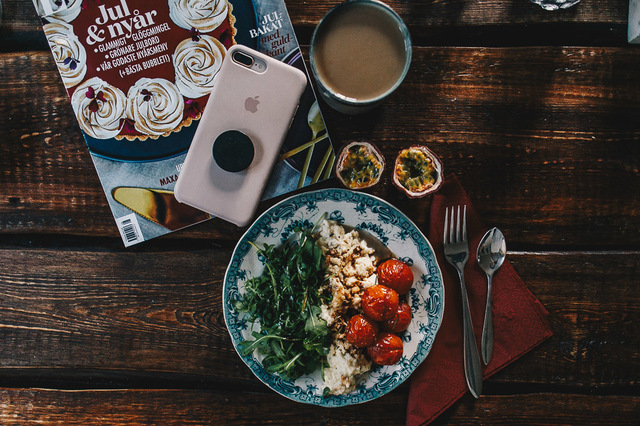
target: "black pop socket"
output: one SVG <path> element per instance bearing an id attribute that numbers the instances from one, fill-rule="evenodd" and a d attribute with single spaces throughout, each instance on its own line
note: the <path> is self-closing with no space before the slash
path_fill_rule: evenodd
<path id="1" fill-rule="evenodd" d="M 239 172 L 247 169 L 253 160 L 255 152 L 253 143 L 249 137 L 240 131 L 234 130 L 230 130 L 222 133 L 218 136 L 214 142 L 212 150 L 213 157 L 218 166 L 224 170 L 230 172 Z"/>

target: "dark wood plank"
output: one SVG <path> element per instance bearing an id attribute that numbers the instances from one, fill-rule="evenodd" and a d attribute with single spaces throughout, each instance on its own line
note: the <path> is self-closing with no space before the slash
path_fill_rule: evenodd
<path id="1" fill-rule="evenodd" d="M 525 391 L 524 394 L 509 395 L 482 396 L 476 401 L 469 399 L 455 405 L 435 421 L 432 425 L 459 424 L 502 424 L 506 425 L 521 424 L 548 425 L 560 424 L 587 425 L 601 425 L 605 424 L 636 425 L 640 412 L 640 400 L 637 396 L 614 395 L 599 396 L 565 393 L 561 394 L 547 393 L 529 393 Z"/>
<path id="2" fill-rule="evenodd" d="M 329 409 L 295 403 L 273 393 L 259 394 L 234 391 L 206 390 L 194 391 L 167 390 L 60 391 L 45 389 L 0 389 L 0 422 L 13 423 L 39 422 L 89 425 L 96 424 L 265 424 L 327 425 L 370 424 L 398 425 L 405 424 L 406 395 L 398 390 L 372 403 L 341 408 Z M 471 424 L 481 418 L 484 424 L 574 424 L 597 425 L 608 423 L 623 425 L 636 425 L 640 408 L 640 398 L 631 396 L 606 396 L 538 394 L 483 396 L 478 400 L 462 399 L 433 424 Z M 560 397 L 563 403 L 552 403 Z"/>
<path id="3" fill-rule="evenodd" d="M 413 1 L 389 0 L 385 2 L 400 14 L 410 27 L 422 28 L 433 26 L 486 26 L 504 24 L 523 24 L 557 22 L 601 23 L 610 24 L 626 24 L 628 12 L 628 0 L 613 0 L 605 2 L 596 2 L 583 0 L 581 4 L 571 9 L 552 13 L 543 10 L 538 6 L 527 1 L 515 0 L 508 1 L 492 0 L 474 0 L 462 2 L 458 0 L 430 1 Z M 4 1 L 4 14 L 11 19 L 4 23 L 9 31 L 35 31 L 41 26 L 31 0 Z M 313 26 L 329 9 L 338 4 L 340 0 L 322 0 L 311 2 L 288 0 L 286 4 L 294 26 Z"/>
<path id="4" fill-rule="evenodd" d="M 514 0 L 512 5 L 501 1 L 474 0 L 462 3 L 457 0 L 447 0 L 440 2 L 410 2 L 394 0 L 386 2 L 397 11 L 409 26 L 416 45 L 434 45 L 458 43 L 478 45 L 480 39 L 489 44 L 510 45 L 517 43 L 531 44 L 527 37 L 537 40 L 537 44 L 566 45 L 583 44 L 591 42 L 620 45 L 626 40 L 626 18 L 628 6 L 624 0 L 616 0 L 597 6 L 587 3 L 568 11 L 550 13 L 529 2 Z M 30 0 L 4 1 L 4 18 L 0 23 L 0 52 L 14 52 L 49 49 L 42 30 L 42 25 Z M 324 14 L 340 2 L 335 0 L 324 0 L 316 2 L 287 1 L 287 7 L 300 42 L 308 43 L 314 27 Z M 555 36 L 549 37 L 548 32 L 553 32 Z"/>
<path id="5" fill-rule="evenodd" d="M 545 11 L 536 5 L 525 0 L 513 0 L 509 2 L 494 0 L 477 0 L 462 2 L 455 0 L 447 0 L 439 2 L 393 1 L 388 2 L 402 17 L 409 27 L 414 45 L 419 46 L 517 46 L 521 45 L 580 46 L 627 46 L 627 25 L 628 3 L 624 0 L 617 0 L 603 3 L 585 2 L 568 10 L 552 12 Z M 0 52 L 13 52 L 49 49 L 41 28 L 41 23 L 30 0 L 17 0 L 5 5 L 5 18 L 0 28 Z M 325 13 L 339 2 L 335 0 L 325 0 L 318 2 L 287 1 L 287 5 L 299 42 L 308 44 L 316 24 Z"/>
<path id="6" fill-rule="evenodd" d="M 79 368 L 96 368 L 185 372 L 196 374 L 211 374 L 213 365 L 235 365 L 220 369 L 224 377 L 235 377 L 241 366 L 232 347 L 222 318 L 221 303 L 221 283 L 230 253 L 226 250 L 179 251 L 160 253 L 138 253 L 134 256 L 123 251 L 97 252 L 54 249 L 29 251 L 13 250 L 3 251 L 0 265 L 20 265 L 20 269 L 4 268 L 0 273 L 2 285 L 2 334 L 5 341 L 2 366 L 15 366 Z M 250 377 L 250 371 L 242 369 L 245 378 Z"/>
<path id="7" fill-rule="evenodd" d="M 384 397 L 375 404 L 369 404 L 365 414 L 361 405 L 336 409 L 325 409 L 293 402 L 274 393 L 253 393 L 229 390 L 193 391 L 169 390 L 62 391 L 39 389 L 0 389 L 0 422 L 8 423 L 42 421 L 46 423 L 57 423 L 86 425 L 95 424 L 160 424 L 167 425 L 210 424 L 214 425 L 229 424 L 317 424 L 321 422 L 328 425 L 358 424 L 362 418 L 379 419 L 385 424 L 403 424 L 406 408 L 406 396 L 398 393 Z"/>
<path id="8" fill-rule="evenodd" d="M 415 48 L 412 69 L 402 87 L 379 109 L 362 117 L 344 117 L 325 109 L 335 145 L 355 139 L 367 139 L 379 145 L 390 164 L 399 148 L 416 143 L 425 143 L 443 158 L 446 172 L 458 174 L 485 221 L 504 229 L 515 247 L 600 248 L 637 248 L 640 241 L 640 124 L 637 119 L 640 114 L 640 85 L 636 84 L 640 50 L 623 48 L 529 48 Z M 0 234 L 58 234 L 118 237 L 106 201 L 49 52 L 28 54 L 3 54 L 0 63 L 0 118 L 11 125 L 0 128 L 0 161 L 2 197 L 0 204 Z M 404 210 L 420 227 L 426 228 L 428 200 L 409 200 L 390 185 L 390 174 L 384 174 L 383 183 L 371 190 Z M 218 220 L 169 237 L 224 238 L 236 239 L 240 233 Z"/>
<path id="9" fill-rule="evenodd" d="M 229 249 L 211 249 L 130 253 L 126 250 L 24 249 L 4 247 L 0 254 L 0 299 L 0 377 L 26 377 L 39 375 L 38 370 L 56 369 L 59 377 L 75 380 L 93 370 L 134 376 L 154 373 L 197 376 L 206 381 L 236 383 L 242 382 L 262 388 L 232 348 L 222 315 L 221 297 L 224 271 L 231 254 Z M 492 380 L 495 384 L 520 383 L 582 387 L 602 386 L 611 388 L 636 386 L 635 379 L 640 373 L 640 363 L 635 355 L 640 344 L 638 304 L 640 296 L 635 289 L 638 272 L 638 253 L 510 253 L 509 257 L 531 290 L 550 311 L 554 337 Z M 106 379 L 97 374 L 96 383 Z"/>
<path id="10" fill-rule="evenodd" d="M 596 388 L 607 394 L 617 387 L 629 389 L 637 384 L 630 382 L 629 377 L 640 377 L 640 365 L 637 354 L 640 344 L 640 314 L 630 307 L 640 302 L 636 284 L 640 269 L 640 252 L 610 253 L 605 252 L 569 253 L 556 252 L 552 253 L 510 252 L 508 257 L 528 287 L 550 312 L 550 320 L 554 335 L 537 349 L 494 377 L 496 383 L 549 384 L 572 386 L 583 390 Z M 589 377 L 588 384 L 580 377 Z"/>

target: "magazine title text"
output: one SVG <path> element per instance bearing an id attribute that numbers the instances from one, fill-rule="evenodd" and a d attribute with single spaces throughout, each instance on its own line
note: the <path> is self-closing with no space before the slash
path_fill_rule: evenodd
<path id="1" fill-rule="evenodd" d="M 87 44 L 92 45 L 103 42 L 107 39 L 107 35 L 110 39 L 123 36 L 127 38 L 131 38 L 134 30 L 140 30 L 155 24 L 154 19 L 157 14 L 157 10 L 152 10 L 142 14 L 136 9 L 131 12 L 125 0 L 121 0 L 119 5 L 108 7 L 104 5 L 100 5 L 99 10 L 102 15 L 95 19 L 96 24 L 89 26 L 86 40 Z"/>

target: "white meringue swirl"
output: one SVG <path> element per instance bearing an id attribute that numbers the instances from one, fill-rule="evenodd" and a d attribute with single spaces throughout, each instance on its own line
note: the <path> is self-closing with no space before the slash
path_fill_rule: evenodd
<path id="1" fill-rule="evenodd" d="M 182 28 L 187 29 L 195 28 L 201 32 L 210 32 L 217 28 L 224 21 L 228 14 L 229 5 L 227 0 L 169 0 L 170 16 L 174 23 Z"/>
<path id="2" fill-rule="evenodd" d="M 55 61 L 60 73 L 66 88 L 70 88 L 76 86 L 84 79 L 87 69 L 86 65 L 87 61 L 86 52 L 84 47 L 74 33 L 72 26 L 63 22 L 44 24 L 43 29 L 45 33 Z"/>
<path id="3" fill-rule="evenodd" d="M 125 115 L 126 98 L 123 92 L 119 89 L 109 84 L 98 77 L 93 77 L 78 86 L 72 96 L 71 102 L 77 119 L 82 130 L 89 135 L 98 139 L 108 139 L 116 136 L 120 130 L 120 121 Z"/>
<path id="4" fill-rule="evenodd" d="M 214 78 L 219 70 L 226 53 L 226 48 L 216 39 L 207 35 L 200 35 L 198 41 L 188 39 L 181 42 L 177 47 L 173 55 L 173 63 L 175 71 L 176 84 L 180 91 L 185 97 L 195 99 L 209 94 L 213 87 Z"/>
<path id="5" fill-rule="evenodd" d="M 80 14 L 82 2 L 84 0 L 63 0 L 66 5 L 66 9 L 49 15 L 45 15 L 46 11 L 42 4 L 44 2 L 49 4 L 54 3 L 50 0 L 33 0 L 33 2 L 39 15 L 51 22 L 71 22 Z M 56 8 L 58 7 L 52 4 L 52 9 Z"/>
<path id="6" fill-rule="evenodd" d="M 159 136 L 170 132 L 180 125 L 183 117 L 184 105 L 183 98 L 174 83 L 162 78 L 151 79 L 147 78 L 141 78 L 128 90 L 126 111 L 127 117 L 134 121 L 135 128 L 141 133 L 155 136 Z"/>

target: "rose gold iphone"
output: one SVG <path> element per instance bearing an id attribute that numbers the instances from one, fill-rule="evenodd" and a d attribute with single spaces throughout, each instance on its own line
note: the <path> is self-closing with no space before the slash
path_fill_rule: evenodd
<path id="1" fill-rule="evenodd" d="M 175 196 L 178 201 L 192 206 L 240 226 L 248 225 L 254 215 L 272 169 L 298 106 L 300 98 L 307 84 L 306 76 L 302 71 L 247 47 L 236 45 L 229 49 L 214 82 L 214 86 L 184 163 L 175 187 Z"/>

